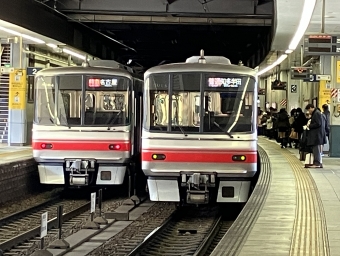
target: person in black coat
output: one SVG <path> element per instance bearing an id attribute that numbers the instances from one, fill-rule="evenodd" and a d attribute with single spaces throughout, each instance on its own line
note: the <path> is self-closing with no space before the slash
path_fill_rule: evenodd
<path id="1" fill-rule="evenodd" d="M 296 117 L 294 122 L 292 126 L 294 129 L 298 134 L 299 141 L 298 142 L 295 146 L 295 148 L 298 148 L 299 146 L 300 141 L 302 136 L 303 130 L 303 126 L 305 126 L 307 124 L 308 120 L 303 112 L 301 108 L 297 108 L 296 113 Z"/>
<path id="2" fill-rule="evenodd" d="M 286 134 L 290 127 L 289 118 L 288 114 L 284 108 L 282 108 L 278 114 L 277 122 L 277 126 L 279 134 L 279 137 L 281 141 L 281 148 L 285 148 L 287 145 L 287 143 Z"/>
<path id="3" fill-rule="evenodd" d="M 321 147 L 324 143 L 326 139 L 325 124 L 325 118 L 323 117 L 321 112 L 316 108 L 315 108 L 313 104 L 309 104 L 306 106 L 306 110 L 311 114 L 311 120 L 309 126 L 307 123 L 307 129 L 309 129 L 308 135 L 307 138 L 307 144 L 308 146 L 312 146 L 314 160 L 312 165 L 311 165 L 307 167 L 314 168 L 322 168 L 321 149 Z"/>

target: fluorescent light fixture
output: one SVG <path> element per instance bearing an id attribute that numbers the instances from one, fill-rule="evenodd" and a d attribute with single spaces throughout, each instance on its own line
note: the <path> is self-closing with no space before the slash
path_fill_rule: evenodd
<path id="1" fill-rule="evenodd" d="M 59 47 L 57 45 L 49 43 L 45 44 L 49 47 L 54 48 L 52 49 Z"/>
<path id="2" fill-rule="evenodd" d="M 265 73 L 273 68 L 278 65 L 282 63 L 288 56 L 287 54 L 284 54 L 280 56 L 275 62 L 263 69 L 257 73 L 257 76 L 259 76 Z"/>
<path id="3" fill-rule="evenodd" d="M 309 25 L 316 3 L 316 0 L 305 0 L 304 3 L 303 9 L 300 20 L 299 25 L 296 32 L 289 46 L 290 51 L 291 50 L 295 50 L 300 41 Z"/>
<path id="4" fill-rule="evenodd" d="M 284 52 L 287 54 L 289 54 L 293 52 L 294 51 L 289 49 Z"/>
<path id="5" fill-rule="evenodd" d="M 42 40 L 28 35 L 22 34 L 21 35 L 22 37 L 30 40 L 35 42 L 39 44 L 43 44 L 46 42 Z"/>
<path id="6" fill-rule="evenodd" d="M 40 44 L 45 43 L 43 40 L 37 38 L 24 34 L 22 34 L 18 32 L 11 29 L 10 29 L 3 27 L 0 26 L 0 30 L 4 31 L 11 34 L 25 38 Z"/>
<path id="7" fill-rule="evenodd" d="M 74 52 L 71 50 L 64 48 L 63 47 L 63 52 L 67 54 L 71 55 L 80 59 L 85 60 L 86 58 L 85 56 L 78 53 Z"/>
<path id="8" fill-rule="evenodd" d="M 4 27 L 0 26 L 0 30 L 1 30 L 14 35 L 21 36 L 21 33 L 15 31 Z"/>

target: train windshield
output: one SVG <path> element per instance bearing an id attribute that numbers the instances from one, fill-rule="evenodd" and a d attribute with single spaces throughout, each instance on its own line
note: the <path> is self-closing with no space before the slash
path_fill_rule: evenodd
<path id="1" fill-rule="evenodd" d="M 35 123 L 47 125 L 76 126 L 121 126 L 130 124 L 129 105 L 129 79 L 121 77 L 106 75 L 93 76 L 87 75 L 63 75 L 61 76 L 38 77 L 36 81 L 35 119 Z"/>
<path id="2" fill-rule="evenodd" d="M 238 74 L 218 73 L 200 73 L 184 73 L 156 74 L 150 75 L 146 82 L 147 93 L 150 97 L 146 101 L 147 107 L 144 113 L 144 127 L 149 130 L 156 131 L 191 133 L 250 133 L 255 131 L 255 125 L 253 121 L 253 106 L 257 106 L 254 98 L 255 84 L 255 79 L 252 77 Z"/>

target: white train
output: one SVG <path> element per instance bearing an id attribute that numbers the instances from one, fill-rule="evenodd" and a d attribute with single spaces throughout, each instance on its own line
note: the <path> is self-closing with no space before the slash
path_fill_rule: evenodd
<path id="1" fill-rule="evenodd" d="M 168 201 L 201 204 L 212 202 L 224 203 L 231 202 L 246 202 L 248 198 L 252 179 L 257 171 L 257 134 L 256 130 L 257 108 L 257 84 L 254 70 L 243 66 L 232 65 L 228 59 L 223 57 L 204 56 L 201 50 L 201 56 L 188 58 L 186 62 L 153 67 L 144 73 L 142 148 L 142 169 L 146 177 L 151 201 Z"/>
<path id="2" fill-rule="evenodd" d="M 143 80 L 131 72 L 121 68 L 115 63 L 104 61 L 95 61 L 80 67 L 66 67 L 45 69 L 37 73 L 35 80 L 35 109 L 32 144 L 34 157 L 38 164 L 40 180 L 41 184 L 64 184 L 68 186 L 106 185 L 115 185 L 122 184 L 127 170 L 134 172 L 134 167 L 140 156 L 141 113 Z"/>

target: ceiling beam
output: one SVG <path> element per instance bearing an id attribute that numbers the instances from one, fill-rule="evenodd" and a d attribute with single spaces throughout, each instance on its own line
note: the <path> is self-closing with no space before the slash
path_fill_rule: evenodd
<path id="1" fill-rule="evenodd" d="M 269 15 L 255 15 L 251 18 L 242 17 L 238 18 L 216 18 L 194 17 L 176 17 L 148 16 L 143 16 L 113 15 L 91 14 L 68 14 L 69 21 L 73 21 L 75 20 L 79 22 L 88 23 L 98 22 L 105 23 L 130 23 L 153 24 L 176 24 L 215 25 L 225 25 L 248 26 L 272 26 L 272 19 L 266 16 Z"/>

